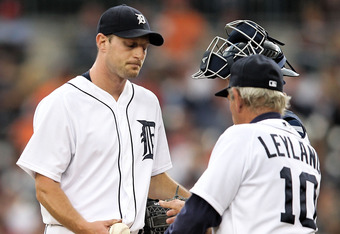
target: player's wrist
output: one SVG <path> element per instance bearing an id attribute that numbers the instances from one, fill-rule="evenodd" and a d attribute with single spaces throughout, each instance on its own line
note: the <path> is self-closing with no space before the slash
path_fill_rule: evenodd
<path id="1" fill-rule="evenodd" d="M 82 218 L 78 218 L 80 219 L 74 221 L 73 225 L 71 226 L 74 226 L 70 228 L 73 232 L 78 233 L 87 233 L 87 231 L 91 229 L 91 223 Z"/>

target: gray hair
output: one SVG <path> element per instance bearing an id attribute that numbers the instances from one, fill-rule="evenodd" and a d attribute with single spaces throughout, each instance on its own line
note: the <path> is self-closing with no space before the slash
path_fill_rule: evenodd
<path id="1" fill-rule="evenodd" d="M 238 91 L 246 106 L 248 106 L 252 111 L 256 113 L 264 108 L 268 108 L 283 115 L 284 111 L 290 106 L 290 101 L 291 97 L 280 91 L 272 90 L 262 88 L 248 87 L 233 87 Z M 228 89 L 229 95 L 232 100 L 235 99 L 230 89 Z"/>

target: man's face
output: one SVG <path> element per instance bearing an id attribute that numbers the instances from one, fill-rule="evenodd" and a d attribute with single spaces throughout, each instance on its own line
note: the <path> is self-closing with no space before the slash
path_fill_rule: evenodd
<path id="1" fill-rule="evenodd" d="M 149 41 L 148 37 L 141 37 L 129 39 L 112 36 L 108 42 L 106 54 L 106 59 L 105 57 L 107 67 L 111 72 L 117 75 L 121 78 L 126 79 L 133 78 L 137 77 L 144 62 L 147 53 L 147 49 L 149 45 Z"/>

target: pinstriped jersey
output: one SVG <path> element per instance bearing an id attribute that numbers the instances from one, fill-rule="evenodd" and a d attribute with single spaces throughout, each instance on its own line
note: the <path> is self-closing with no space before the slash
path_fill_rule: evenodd
<path id="1" fill-rule="evenodd" d="M 113 219 L 123 219 L 123 222 L 130 226 L 132 232 L 144 227 L 145 208 L 151 176 L 159 174 L 171 168 L 170 156 L 159 103 L 155 95 L 146 89 L 127 81 L 124 90 L 117 101 L 108 93 L 98 87 L 82 76 L 78 76 L 57 89 L 41 101 L 36 110 L 34 118 L 34 133 L 19 159 L 17 164 L 33 177 L 35 172 L 46 176 L 60 183 L 61 187 L 68 197 L 75 208 L 86 220 L 91 221 Z M 42 205 L 43 221 L 48 224 L 59 224 Z"/>
<path id="2" fill-rule="evenodd" d="M 310 145 L 308 140 L 302 138 L 284 119 L 267 119 L 255 123 L 235 125 L 229 128 L 221 135 L 214 148 L 207 169 L 190 191 L 207 201 L 222 217 L 222 223 L 214 229 L 214 233 L 222 234 L 227 233 L 241 234 L 248 233 L 262 234 L 267 233 L 285 234 L 290 233 L 313 233 L 317 231 L 316 216 L 317 199 L 319 194 L 321 177 L 319 160 L 315 149 Z"/>

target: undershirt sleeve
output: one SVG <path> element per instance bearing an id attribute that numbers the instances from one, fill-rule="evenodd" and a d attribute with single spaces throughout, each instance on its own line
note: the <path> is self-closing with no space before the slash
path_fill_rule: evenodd
<path id="1" fill-rule="evenodd" d="M 205 234 L 207 229 L 210 227 L 215 227 L 220 224 L 222 219 L 218 212 L 213 208 L 210 204 L 200 197 L 192 193 L 192 196 L 186 201 L 185 205 L 177 216 L 174 223 L 169 226 L 165 233 L 166 234 L 184 234 L 182 233 L 191 234 Z"/>

